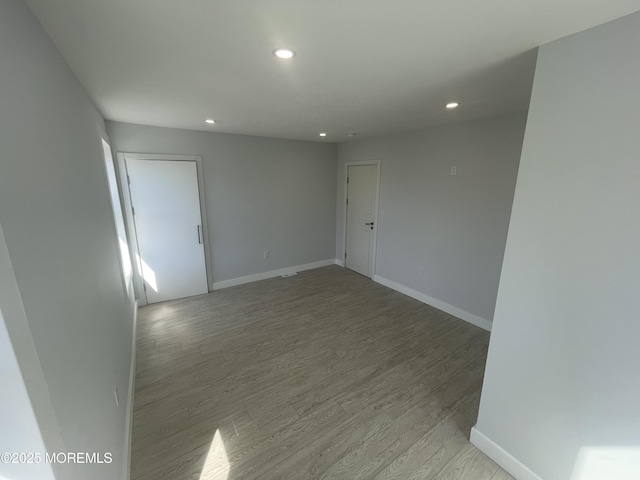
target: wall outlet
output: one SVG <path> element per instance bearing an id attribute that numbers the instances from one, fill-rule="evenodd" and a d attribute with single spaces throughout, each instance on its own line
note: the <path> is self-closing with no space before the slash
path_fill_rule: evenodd
<path id="1" fill-rule="evenodd" d="M 116 406 L 119 406 L 119 398 L 117 386 L 114 391 L 114 394 Z"/>
<path id="2" fill-rule="evenodd" d="M 267 250 L 263 252 L 263 258 L 265 259 L 269 259 L 270 257 L 270 252 L 271 251 Z"/>
<path id="3" fill-rule="evenodd" d="M 451 169 L 451 175 L 453 176 L 457 175 L 457 166 L 452 166 Z"/>
<path id="4" fill-rule="evenodd" d="M 418 270 L 418 274 L 420 277 L 424 277 L 424 267 L 419 267 Z"/>

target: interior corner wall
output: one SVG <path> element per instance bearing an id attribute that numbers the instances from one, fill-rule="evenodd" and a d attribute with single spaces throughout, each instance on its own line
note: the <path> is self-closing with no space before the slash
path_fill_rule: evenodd
<path id="1" fill-rule="evenodd" d="M 103 121 L 73 74 L 28 7 L 20 0 L 1 0 L 0 5 L 0 106 L 0 221 L 28 324 L 42 372 L 59 432 L 66 452 L 113 453 L 112 464 L 88 464 L 72 469 L 78 477 L 96 480 L 122 478 L 132 336 L 133 302 L 127 298 L 119 268 L 118 245 L 111 213 L 98 129 L 104 127 Z M 41 430 L 46 448 L 58 448 L 45 428 Z M 116 407 L 113 391 L 117 388 L 122 402 Z M 71 478 L 60 472 L 57 478 Z M 25 383 L 30 378 L 23 372 Z"/>
<path id="2" fill-rule="evenodd" d="M 115 122 L 106 122 L 115 151 L 129 153 L 201 155 L 214 285 L 247 276 L 322 261 L 335 259 L 336 144 L 331 144 L 149 126 Z M 264 251 L 270 251 L 270 258 L 264 259 Z"/>
<path id="3" fill-rule="evenodd" d="M 640 12 L 540 47 L 494 321 L 476 431 L 485 438 L 485 453 L 508 459 L 519 472 L 529 471 L 545 480 L 608 478 L 640 478 L 640 381 L 640 292 L 640 62 L 636 46 L 640 45 Z"/>
<path id="4" fill-rule="evenodd" d="M 338 147 L 338 184 L 336 252 L 338 258 L 344 258 L 343 240 L 345 163 L 381 159 L 381 176 L 377 246 L 376 276 L 438 302 L 436 306 L 447 305 L 460 316 L 479 320 L 475 323 L 490 326 L 493 315 L 527 113 L 511 114 L 431 128 L 415 132 L 342 143 Z M 457 166 L 457 175 L 451 176 L 451 166 Z M 424 267 L 424 277 L 418 276 L 419 267 Z"/>

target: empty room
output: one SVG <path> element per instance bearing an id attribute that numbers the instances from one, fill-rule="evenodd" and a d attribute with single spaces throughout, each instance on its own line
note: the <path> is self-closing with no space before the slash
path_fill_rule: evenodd
<path id="1" fill-rule="evenodd" d="M 476 2 L 241 0 L 0 0 L 0 385 L 0 480 L 430 480 L 637 480 L 640 476 L 640 215 L 640 58 L 640 0 L 497 1 Z"/>

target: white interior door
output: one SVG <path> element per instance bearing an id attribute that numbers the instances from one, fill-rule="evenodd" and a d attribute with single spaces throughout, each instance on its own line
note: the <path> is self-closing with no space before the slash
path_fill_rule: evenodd
<path id="1" fill-rule="evenodd" d="M 200 204 L 196 163 L 192 161 L 171 161 L 126 159 L 137 239 L 141 266 L 148 303 L 152 303 L 206 293 L 208 292 Z"/>
<path id="2" fill-rule="evenodd" d="M 374 243 L 376 204 L 378 180 L 378 165 L 358 165 L 348 167 L 347 174 L 347 206 L 346 235 L 346 250 L 345 267 L 372 278 L 373 270 Z"/>

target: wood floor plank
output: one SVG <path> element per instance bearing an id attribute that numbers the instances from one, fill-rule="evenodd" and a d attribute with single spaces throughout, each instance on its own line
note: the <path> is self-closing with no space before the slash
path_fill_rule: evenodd
<path id="1" fill-rule="evenodd" d="M 360 457 L 349 470 L 347 477 L 357 479 L 371 479 L 400 456 L 405 451 L 423 436 L 439 425 L 447 425 L 453 430 L 459 432 L 467 432 L 475 421 L 469 420 L 469 412 L 476 409 L 480 397 L 470 397 L 463 400 L 456 406 L 456 410 L 445 411 L 440 408 L 433 408 L 426 411 L 418 407 L 413 407 L 396 419 L 387 433 L 374 442 L 368 442 L 360 447 L 362 451 Z M 326 478 L 342 478 L 342 475 L 336 476 L 332 474 Z M 336 468 L 331 467 L 327 473 Z"/>
<path id="2" fill-rule="evenodd" d="M 470 428 L 475 423 L 489 336 L 487 332 L 340 267 L 333 266 L 304 272 L 289 278 L 276 278 L 221 290 L 214 293 L 147 306 L 140 309 L 133 427 L 132 480 L 245 480 L 296 479 L 351 480 L 431 478 L 462 479 L 511 478 L 467 441 Z"/>
<path id="3" fill-rule="evenodd" d="M 315 438 L 345 422 L 354 423 L 354 418 L 347 415 L 336 403 L 326 405 L 295 422 L 285 429 L 276 432 L 262 441 L 253 445 L 251 449 L 246 449 L 235 456 L 230 456 L 229 460 L 233 467 L 229 480 L 236 478 L 246 480 L 258 478 L 271 468 L 313 442 Z"/>
<path id="4" fill-rule="evenodd" d="M 373 480 L 401 480 L 434 478 L 435 475 L 449 459 L 455 456 L 463 447 L 466 439 L 463 434 L 452 426 L 449 422 L 444 421 L 439 423 L 436 427 L 421 437 L 406 450 L 399 455 L 375 476 Z"/>
<path id="5" fill-rule="evenodd" d="M 438 480 L 492 480 L 499 467 L 474 446 L 470 444 L 466 444 L 458 454 L 438 473 Z"/>
<path id="6" fill-rule="evenodd" d="M 463 341 L 470 338 L 470 342 L 477 341 L 476 337 L 467 337 L 462 333 L 458 339 L 445 345 L 438 341 L 435 345 L 430 344 L 430 339 L 417 351 L 411 353 L 408 348 L 400 351 L 404 361 L 397 363 L 389 363 L 374 376 L 348 390 L 343 391 L 340 395 L 334 398 L 347 412 L 352 413 L 363 405 L 383 404 L 389 395 L 403 391 L 407 385 L 413 386 L 420 381 L 430 377 L 430 372 L 434 370 L 438 373 L 442 368 L 443 363 L 449 365 L 461 356 L 461 352 L 466 354 L 473 345 Z M 432 381 L 431 388 L 435 388 L 436 382 Z M 458 348 L 458 340 L 463 344 Z M 402 411 L 406 411 L 405 407 Z"/>
<path id="7" fill-rule="evenodd" d="M 427 414 L 421 409 L 414 407 L 398 418 L 393 420 L 387 428 L 353 446 L 347 453 L 324 471 L 319 478 L 323 480 L 347 478 L 360 479 L 371 478 L 400 453 L 406 449 L 438 423 L 438 419 Z"/>
<path id="8" fill-rule="evenodd" d="M 491 480 L 513 480 L 515 479 L 504 470 L 500 468 L 499 468 L 497 472 L 494 475 Z"/>
<path id="9" fill-rule="evenodd" d="M 344 422 L 337 425 L 332 429 L 320 435 L 315 435 L 313 441 L 303 449 L 299 449 L 286 459 L 270 469 L 266 469 L 260 472 L 255 476 L 249 478 L 272 479 L 293 478 L 302 480 L 315 479 L 325 470 L 347 452 L 357 442 L 375 435 L 379 430 L 384 430 L 391 421 L 390 417 L 383 412 L 372 409 L 364 409 Z"/>

